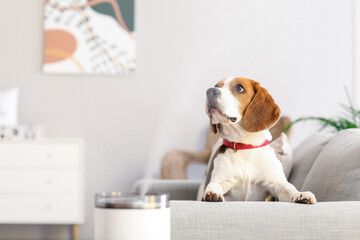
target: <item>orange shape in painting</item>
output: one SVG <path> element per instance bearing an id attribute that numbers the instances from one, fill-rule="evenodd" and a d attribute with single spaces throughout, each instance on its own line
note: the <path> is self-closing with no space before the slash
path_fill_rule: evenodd
<path id="1" fill-rule="evenodd" d="M 45 37 L 44 48 L 45 50 L 44 63 L 52 63 L 64 60 L 68 58 L 73 54 L 76 49 L 77 45 L 77 42 L 75 38 L 71 33 L 61 30 L 49 30 L 45 31 Z M 64 54 L 47 54 L 47 50 L 50 50 L 62 53 Z"/>

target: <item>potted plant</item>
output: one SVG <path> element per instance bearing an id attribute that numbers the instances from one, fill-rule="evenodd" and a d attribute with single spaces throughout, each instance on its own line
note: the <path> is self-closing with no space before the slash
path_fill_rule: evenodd
<path id="1" fill-rule="evenodd" d="M 299 122 L 311 120 L 315 120 L 323 124 L 320 130 L 320 131 L 326 128 L 332 128 L 334 132 L 337 132 L 345 129 L 354 128 L 360 128 L 360 110 L 355 108 L 352 104 L 350 100 L 349 99 L 350 105 L 351 106 L 342 105 L 345 111 L 344 112 L 340 117 L 335 118 L 313 117 L 302 117 L 297 119 L 284 128 L 283 132 L 288 133 L 290 129 L 294 124 Z"/>

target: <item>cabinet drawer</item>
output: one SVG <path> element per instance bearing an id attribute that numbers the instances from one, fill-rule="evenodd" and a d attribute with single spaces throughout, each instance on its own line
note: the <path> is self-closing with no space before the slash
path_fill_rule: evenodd
<path id="1" fill-rule="evenodd" d="M 13 144 L 0 144 L 0 166 L 11 166 L 32 167 L 36 166 L 47 167 L 55 167 L 59 166 L 68 167 L 75 167 L 79 166 L 80 152 L 80 145 L 74 144 L 52 144 L 46 143 L 42 144 L 38 143 L 15 143 Z"/>
<path id="2" fill-rule="evenodd" d="M 15 193 L 21 192 L 22 193 L 31 193 L 35 192 L 37 193 L 41 192 L 52 193 L 56 192 L 67 193 L 74 193 L 80 191 L 80 184 L 81 178 L 79 170 L 75 169 L 56 170 L 40 169 L 16 169 L 12 168 L 10 169 L 0 169 L 0 193 L 4 192 Z"/>
<path id="3" fill-rule="evenodd" d="M 21 223 L 25 224 L 30 223 L 39 223 L 37 224 L 46 223 L 44 224 L 53 223 L 65 224 L 80 223 L 83 221 L 82 216 L 82 210 L 80 206 L 80 199 L 77 195 L 71 196 L 56 195 L 52 196 L 44 195 L 18 195 L 14 196 L 8 195 L 0 195 L 0 223 Z"/>

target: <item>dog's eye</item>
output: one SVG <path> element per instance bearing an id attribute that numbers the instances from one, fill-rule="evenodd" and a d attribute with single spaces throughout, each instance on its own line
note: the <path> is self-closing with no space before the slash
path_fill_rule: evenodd
<path id="1" fill-rule="evenodd" d="M 240 84 L 236 84 L 233 88 L 234 91 L 238 93 L 244 93 L 245 92 L 245 88 Z"/>

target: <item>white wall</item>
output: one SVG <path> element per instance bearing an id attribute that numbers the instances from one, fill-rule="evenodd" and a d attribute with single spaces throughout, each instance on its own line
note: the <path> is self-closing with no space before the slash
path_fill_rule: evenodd
<path id="1" fill-rule="evenodd" d="M 0 43 L 0 88 L 19 86 L 21 90 L 20 109 L 20 121 L 24 124 L 46 124 L 50 137 L 83 137 L 86 143 L 86 223 L 80 229 L 81 239 L 91 239 L 93 232 L 93 196 L 96 191 L 130 191 L 134 181 L 142 177 L 148 168 L 157 170 L 157 162 L 167 150 L 175 148 L 200 150 L 208 120 L 204 112 L 205 91 L 223 77 L 237 75 L 245 76 L 260 81 L 274 97 L 285 114 L 295 118 L 306 115 L 334 116 L 340 102 L 346 102 L 343 85 L 351 88 L 352 70 L 352 49 L 351 0 L 228 0 L 224 1 L 208 0 L 155 0 L 137 1 L 138 71 L 131 77 L 45 75 L 40 72 L 42 55 L 42 1 L 11 0 L 2 2 L 0 13 L 1 38 Z M 29 237 L 37 238 L 68 237 L 67 229 L 59 226 L 47 228 L 39 226 L 21 226 L 1 225 L 0 238 Z M 297 126 L 291 139 L 294 146 L 316 128 L 312 123 Z"/>
<path id="2" fill-rule="evenodd" d="M 352 92 L 353 92 L 354 96 L 354 103 L 357 108 L 360 108 L 360 30 L 359 32 L 360 24 L 360 1 L 356 0 L 351 1 L 353 2 L 352 8 L 353 10 L 352 14 L 353 20 L 353 29 L 352 27 L 353 35 L 353 47 L 354 51 L 353 58 L 353 67 L 354 73 L 353 71 L 354 77 L 353 76 L 354 81 L 354 88 Z"/>

